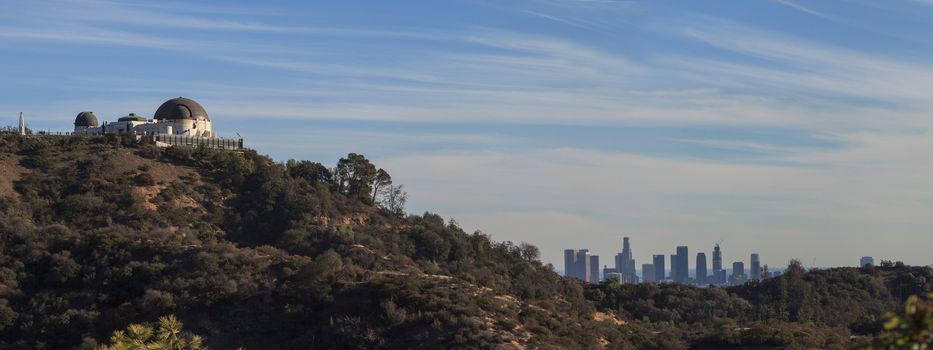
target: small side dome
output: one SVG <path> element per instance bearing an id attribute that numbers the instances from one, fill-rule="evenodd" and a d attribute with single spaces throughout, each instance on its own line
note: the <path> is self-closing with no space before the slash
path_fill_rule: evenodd
<path id="1" fill-rule="evenodd" d="M 95 127 L 99 126 L 97 117 L 91 112 L 86 111 L 84 112 L 80 112 L 77 116 L 74 123 L 75 127 Z"/>
<path id="2" fill-rule="evenodd" d="M 210 120 L 204 108 L 197 102 L 188 98 L 178 97 L 165 102 L 158 108 L 153 117 L 155 120 L 181 120 L 185 119 L 210 121 Z"/>
<path id="3" fill-rule="evenodd" d="M 148 121 L 146 117 L 139 116 L 134 113 L 129 113 L 129 115 L 122 117 L 118 119 L 119 122 L 130 121 L 140 121 L 144 122 Z"/>

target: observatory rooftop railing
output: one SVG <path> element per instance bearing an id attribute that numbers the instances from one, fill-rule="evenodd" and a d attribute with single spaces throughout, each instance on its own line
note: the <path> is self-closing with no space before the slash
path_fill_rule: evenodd
<path id="1" fill-rule="evenodd" d="M 233 150 L 243 150 L 243 139 L 218 138 L 200 137 L 196 137 L 183 135 L 151 134 L 142 137 L 150 137 L 153 142 L 157 145 L 173 146 L 204 147 L 216 149 Z"/>
<path id="2" fill-rule="evenodd" d="M 165 147 L 173 146 L 197 148 L 202 147 L 216 149 L 240 151 L 245 149 L 243 139 L 223 138 L 199 137 L 183 135 L 176 135 L 145 133 L 129 133 L 139 140 L 144 138 L 158 146 Z M 110 135 L 127 135 L 128 133 L 109 134 L 62 132 L 64 131 L 38 131 L 36 132 L 30 132 L 24 136 L 31 137 L 88 137 Z M 0 134 L 19 135 L 18 131 L 7 128 L 0 128 Z"/>

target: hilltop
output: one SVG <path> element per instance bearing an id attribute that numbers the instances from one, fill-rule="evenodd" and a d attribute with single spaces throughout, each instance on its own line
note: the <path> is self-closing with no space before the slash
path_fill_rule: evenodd
<path id="1" fill-rule="evenodd" d="M 880 331 L 883 312 L 896 310 L 908 295 L 932 290 L 933 274 L 930 268 L 838 269 L 795 273 L 794 267 L 783 277 L 726 289 L 663 285 L 589 285 L 561 277 L 538 259 L 538 249 L 528 243 L 496 242 L 481 232 L 468 233 L 435 213 L 413 215 L 403 212 L 404 197 L 389 175 L 361 155 L 350 154 L 335 166 L 303 160 L 278 163 L 253 151 L 235 152 L 205 149 L 163 148 L 114 135 L 104 137 L 44 138 L 0 136 L 0 348 L 24 349 L 94 348 L 131 323 L 146 323 L 175 314 L 188 331 L 203 336 L 207 345 L 216 349 L 363 348 L 642 349 L 715 348 L 723 346 L 757 349 L 792 347 L 844 348 L 869 340 Z"/>

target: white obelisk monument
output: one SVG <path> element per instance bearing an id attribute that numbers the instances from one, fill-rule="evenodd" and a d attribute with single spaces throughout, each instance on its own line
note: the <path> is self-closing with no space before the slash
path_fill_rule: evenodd
<path id="1" fill-rule="evenodd" d="M 19 118 L 19 134 L 22 135 L 26 135 L 25 121 L 24 118 L 23 114 L 21 111 Z"/>

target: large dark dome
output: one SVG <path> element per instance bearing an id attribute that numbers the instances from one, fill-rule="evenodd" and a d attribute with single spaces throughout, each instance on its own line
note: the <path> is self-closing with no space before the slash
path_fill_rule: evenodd
<path id="1" fill-rule="evenodd" d="M 180 120 L 184 119 L 199 120 L 210 120 L 204 108 L 197 102 L 188 98 L 178 97 L 165 102 L 158 108 L 153 117 L 155 120 Z"/>
<path id="2" fill-rule="evenodd" d="M 97 127 L 99 124 L 96 116 L 91 112 L 84 111 L 86 112 L 80 112 L 77 116 L 74 123 L 75 127 Z"/>

